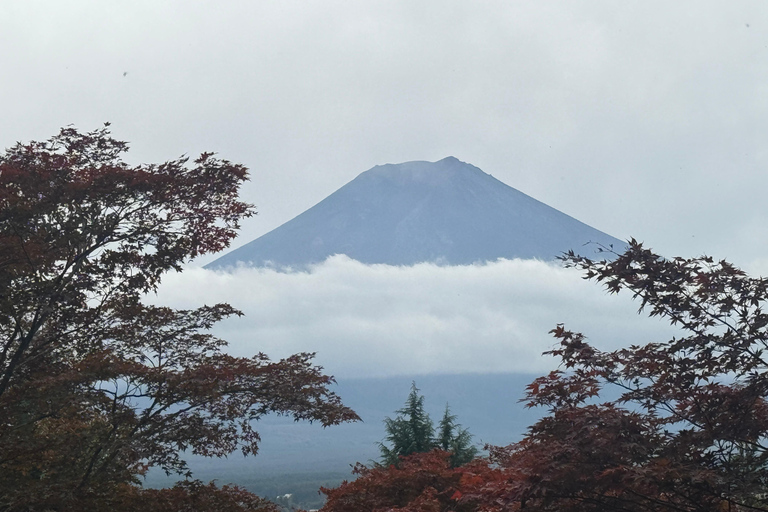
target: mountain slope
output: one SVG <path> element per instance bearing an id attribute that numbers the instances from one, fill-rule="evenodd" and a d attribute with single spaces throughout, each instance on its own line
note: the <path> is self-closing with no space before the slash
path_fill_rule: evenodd
<path id="1" fill-rule="evenodd" d="M 542 259 L 549 260 L 570 249 L 586 255 L 593 254 L 598 245 L 584 246 L 589 241 L 621 249 L 624 243 L 528 196 L 467 163 L 449 157 L 434 163 L 420 161 L 377 166 L 363 173 L 316 205 L 278 228 L 212 262 L 206 268 L 223 268 L 243 263 L 257 266 L 300 267 L 321 261 L 334 254 L 344 254 L 363 263 L 383 263 L 395 265 L 408 265 L 428 261 L 444 264 L 468 264 L 506 258 Z"/>

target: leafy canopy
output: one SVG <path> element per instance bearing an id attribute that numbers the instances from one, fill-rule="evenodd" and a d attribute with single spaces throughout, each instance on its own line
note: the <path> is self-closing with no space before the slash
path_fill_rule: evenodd
<path id="1" fill-rule="evenodd" d="M 188 475 L 187 466 L 178 454 L 183 450 L 207 456 L 223 456 L 236 450 L 255 455 L 260 440 L 252 422 L 270 411 L 329 425 L 358 418 L 327 388 L 334 380 L 312 364 L 312 354 L 304 353 L 274 362 L 261 352 L 250 358 L 235 358 L 223 352 L 226 343 L 207 332 L 218 320 L 242 313 L 225 303 L 184 311 L 142 304 L 142 296 L 156 290 L 163 275 L 196 256 L 225 249 L 236 234 L 240 220 L 253 214 L 253 207 L 237 199 L 238 188 L 247 177 L 246 168 L 206 153 L 192 161 L 182 158 L 159 164 L 129 165 L 122 160 L 128 144 L 112 138 L 107 127 L 85 134 L 68 127 L 47 141 L 15 145 L 0 155 L 0 418 L 0 511 L 53 508 L 96 510 L 119 495 L 127 508 L 144 494 L 135 485 L 151 466 Z M 166 491 L 177 496 L 206 495 L 214 499 L 234 499 L 240 490 L 189 485 Z"/>
<path id="2" fill-rule="evenodd" d="M 501 472 L 490 467 L 485 460 L 475 459 L 462 467 L 451 467 L 449 452 L 433 450 L 425 453 L 415 453 L 402 458 L 399 465 L 368 467 L 358 463 L 352 472 L 357 476 L 353 481 L 345 481 L 336 489 L 320 488 L 327 500 L 322 512 L 357 512 L 361 511 L 380 512 L 396 511 L 431 512 L 451 511 L 456 512 L 469 512 L 484 510 L 482 498 L 464 497 L 464 492 L 471 492 L 499 477 Z"/>
<path id="3" fill-rule="evenodd" d="M 606 510 L 639 511 L 768 510 L 768 328 L 768 315 L 764 310 L 768 296 L 768 279 L 752 278 L 726 261 L 717 262 L 708 257 L 666 259 L 631 239 L 627 251 L 611 261 L 596 262 L 569 252 L 564 258 L 566 265 L 583 270 L 585 277 L 603 283 L 610 294 L 628 290 L 640 303 L 640 308 L 681 328 L 682 334 L 667 341 L 654 341 L 609 352 L 597 350 L 583 335 L 559 326 L 552 331 L 559 344 L 549 353 L 561 359 L 561 369 L 535 380 L 527 389 L 527 405 L 548 408 L 549 414 L 531 427 L 523 442 L 491 451 L 491 461 L 509 472 L 509 479 L 484 491 L 500 503 L 524 505 L 535 510 L 569 511 Z M 608 387 L 619 389 L 619 398 L 606 401 L 603 391 Z"/>

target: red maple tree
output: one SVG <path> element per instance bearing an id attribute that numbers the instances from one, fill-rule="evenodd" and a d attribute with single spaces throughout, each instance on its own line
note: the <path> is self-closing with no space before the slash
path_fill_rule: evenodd
<path id="1" fill-rule="evenodd" d="M 381 512 L 391 511 L 414 512 L 467 512 L 479 510 L 501 510 L 486 507 L 485 498 L 479 490 L 504 475 L 498 470 L 491 468 L 484 459 L 476 459 L 463 466 L 451 467 L 451 452 L 436 449 L 429 452 L 421 452 L 402 457 L 398 465 L 368 467 L 358 463 L 352 472 L 357 476 L 356 480 L 344 482 L 336 489 L 320 488 L 328 499 L 322 510 L 326 512 L 356 512 L 360 511 Z"/>
<path id="2" fill-rule="evenodd" d="M 239 449 L 246 454 L 257 453 L 259 438 L 251 423 L 271 411 L 328 425 L 358 419 L 328 387 L 334 380 L 312 363 L 312 354 L 299 354 L 273 363 L 262 353 L 250 358 L 235 358 L 222 351 L 226 343 L 207 332 L 216 321 L 241 313 L 225 303 L 184 311 L 142 304 L 142 295 L 156 290 L 162 276 L 192 258 L 228 247 L 242 219 L 255 211 L 237 198 L 240 184 L 248 178 L 246 168 L 206 153 L 193 161 L 183 158 L 159 164 L 130 166 L 121 159 L 128 145 L 112 138 L 107 126 L 87 134 L 67 127 L 49 141 L 15 145 L 0 156 L 0 436 L 0 510 L 96 508 L 118 496 L 139 499 L 145 492 L 134 486 L 150 466 L 184 474 L 187 470 L 179 451 L 218 457 Z M 242 491 L 189 484 L 168 492 L 178 496 L 230 496 Z M 255 501 L 242 501 L 244 510 L 256 510 Z"/>
<path id="3" fill-rule="evenodd" d="M 570 253 L 563 257 L 566 265 L 583 270 L 585 277 L 603 283 L 610 293 L 628 290 L 651 316 L 660 316 L 681 329 L 681 335 L 666 341 L 653 341 L 608 352 L 597 350 L 583 335 L 559 326 L 552 332 L 560 344 L 549 353 L 561 359 L 562 368 L 534 381 L 527 389 L 527 405 L 546 407 L 550 413 L 531 427 L 523 442 L 492 449 L 490 461 L 511 474 L 509 479 L 489 485 L 482 492 L 499 503 L 520 505 L 523 509 L 561 511 L 659 511 L 768 510 L 768 401 L 768 329 L 768 316 L 763 309 L 768 297 L 768 279 L 752 278 L 726 261 L 715 262 L 711 257 L 665 259 L 632 240 L 626 252 L 609 261 L 598 262 Z M 604 396 L 608 388 L 617 389 L 618 397 L 609 401 Z"/>

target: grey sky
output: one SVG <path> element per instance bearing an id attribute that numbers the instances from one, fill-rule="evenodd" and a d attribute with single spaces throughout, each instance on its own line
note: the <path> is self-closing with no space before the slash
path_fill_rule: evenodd
<path id="1" fill-rule="evenodd" d="M 764 268 L 768 243 L 768 205 L 765 200 L 768 127 L 768 4 L 761 2 L 624 2 L 392 1 L 264 1 L 3 2 L 0 20 L 0 96 L 3 106 L 0 146 L 50 136 L 67 123 L 88 130 L 110 120 L 116 137 L 132 142 L 131 161 L 159 161 L 208 149 L 249 166 L 253 177 L 243 194 L 261 213 L 246 223 L 239 245 L 294 217 L 375 164 L 437 159 L 451 155 L 477 166 L 514 187 L 618 238 L 634 236 L 667 255 L 714 254 L 751 269 Z"/>
<path id="2" fill-rule="evenodd" d="M 3 109 L 0 146 L 51 136 L 68 123 L 88 131 L 110 120 L 115 136 L 131 142 L 131 162 L 155 162 L 208 150 L 249 166 L 253 175 L 243 194 L 260 212 L 245 224 L 238 246 L 291 219 L 373 165 L 457 156 L 545 203 L 619 238 L 634 236 L 667 255 L 711 254 L 768 274 L 768 172 L 768 4 L 761 2 L 673 2 L 343 1 L 94 2 L 4 1 L 0 18 L 0 97 Z M 180 308 L 227 300 L 247 313 L 216 330 L 241 356 L 259 349 L 276 358 L 301 350 L 318 351 L 318 361 L 339 377 L 409 373 L 484 371 L 545 371 L 552 363 L 538 355 L 553 344 L 546 332 L 560 321 L 606 346 L 656 340 L 669 334 L 656 320 L 639 319 L 627 297 L 609 297 L 576 274 L 541 263 L 504 262 L 484 267 L 367 267 L 337 257 L 306 275 L 244 270 L 232 277 L 196 269 L 168 278 L 157 300 Z"/>

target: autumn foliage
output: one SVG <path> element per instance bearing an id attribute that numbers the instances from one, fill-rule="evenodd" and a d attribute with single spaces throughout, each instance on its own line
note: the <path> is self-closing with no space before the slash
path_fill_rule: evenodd
<path id="1" fill-rule="evenodd" d="M 257 453 L 259 438 L 253 422 L 271 411 L 328 425 L 358 418 L 327 388 L 334 380 L 312 364 L 312 354 L 298 354 L 277 362 L 260 353 L 251 358 L 236 358 L 223 353 L 224 342 L 207 332 L 217 321 L 241 313 L 225 303 L 184 311 L 142 304 L 142 295 L 156 290 L 164 273 L 178 270 L 191 258 L 225 248 L 234 237 L 240 220 L 254 213 L 251 206 L 237 199 L 238 188 L 248 175 L 244 167 L 205 153 L 193 161 L 183 158 L 160 164 L 130 166 L 120 158 L 128 150 L 126 143 L 114 140 L 106 128 L 83 134 L 70 127 L 48 141 L 18 144 L 0 155 L 0 437 L 0 510 L 96 510 L 109 504 L 152 501 L 147 510 L 190 510 L 202 508 L 183 504 L 218 499 L 222 510 L 256 510 L 265 505 L 242 490 L 188 483 L 171 490 L 149 491 L 135 486 L 150 467 L 185 474 L 188 470 L 179 450 L 217 457 L 238 450 L 245 454 Z"/>
<path id="2" fill-rule="evenodd" d="M 522 443 L 492 449 L 489 461 L 511 475 L 506 481 L 486 486 L 482 494 L 508 506 L 517 505 L 532 510 L 561 511 L 657 511 L 768 510 L 767 438 L 768 434 L 768 368 L 765 349 L 768 343 L 768 316 L 763 309 L 768 298 L 768 280 L 752 278 L 725 261 L 715 262 L 710 257 L 665 259 L 632 240 L 627 251 L 611 261 L 596 262 L 570 253 L 563 258 L 567 266 L 579 268 L 587 278 L 602 283 L 610 293 L 629 291 L 649 315 L 662 317 L 681 329 L 678 337 L 606 352 L 594 348 L 583 335 L 559 326 L 552 331 L 559 344 L 549 353 L 561 359 L 561 369 L 534 381 L 527 389 L 527 405 L 546 408 L 550 413 L 532 426 Z M 607 388 L 619 397 L 609 401 L 604 397 Z"/>
<path id="3" fill-rule="evenodd" d="M 416 453 L 402 458 L 399 465 L 368 467 L 358 463 L 353 472 L 357 478 L 334 489 L 322 489 L 328 500 L 322 510 L 328 512 L 353 512 L 364 511 L 379 512 L 392 511 L 415 512 L 440 512 L 444 511 L 465 512 L 478 510 L 483 498 L 475 491 L 500 477 L 502 472 L 490 468 L 486 461 L 479 459 L 457 468 L 451 465 L 449 452 L 436 449 L 429 452 Z M 476 497 L 464 497 L 464 493 L 474 493 Z"/>

